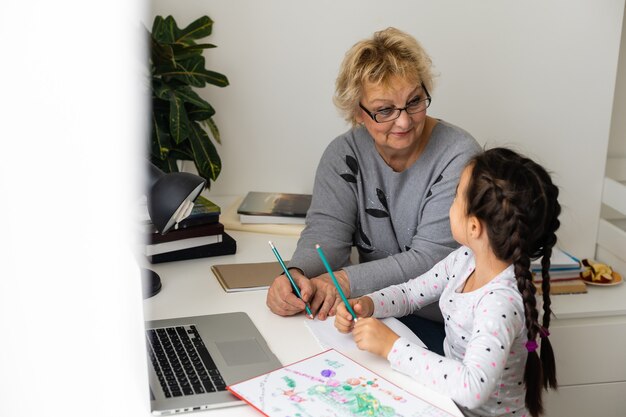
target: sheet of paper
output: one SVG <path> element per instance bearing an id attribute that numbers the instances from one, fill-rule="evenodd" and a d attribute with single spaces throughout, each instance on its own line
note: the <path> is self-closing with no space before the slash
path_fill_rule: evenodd
<path id="1" fill-rule="evenodd" d="M 249 380 L 229 386 L 229 390 L 255 408 L 270 417 L 302 416 L 313 417 L 361 417 L 365 416 L 378 417 L 450 417 L 449 413 L 422 399 L 400 388 L 349 358 L 333 349 Z"/>
<path id="2" fill-rule="evenodd" d="M 340 333 L 334 326 L 334 317 L 330 317 L 325 321 L 317 320 L 305 320 L 305 324 L 318 342 L 323 348 L 332 348 L 341 351 L 353 350 L 358 349 L 353 339 L 351 334 Z M 381 321 L 393 330 L 397 334 L 420 346 L 425 347 L 424 343 L 405 325 L 396 318 L 383 318 Z"/>

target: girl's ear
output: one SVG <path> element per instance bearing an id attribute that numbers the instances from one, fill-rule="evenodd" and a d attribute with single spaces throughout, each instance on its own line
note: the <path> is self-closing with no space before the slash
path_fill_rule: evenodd
<path id="1" fill-rule="evenodd" d="M 479 239 L 483 234 L 484 230 L 483 226 L 481 222 L 476 216 L 470 215 L 468 219 L 468 231 L 470 235 L 473 239 Z"/>

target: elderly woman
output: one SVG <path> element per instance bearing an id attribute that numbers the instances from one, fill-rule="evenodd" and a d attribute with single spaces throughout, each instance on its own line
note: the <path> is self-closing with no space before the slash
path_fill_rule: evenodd
<path id="1" fill-rule="evenodd" d="M 305 227 L 289 264 L 289 270 L 314 314 L 322 320 L 335 313 L 335 304 L 341 300 L 316 251 L 315 244 L 320 244 L 345 295 L 353 298 L 393 284 L 404 282 L 425 272 L 458 246 L 451 236 L 448 214 L 462 170 L 466 163 L 480 148 L 474 138 L 464 130 L 447 122 L 427 115 L 433 84 L 430 58 L 414 38 L 394 27 L 374 33 L 372 38 L 357 43 L 346 54 L 336 81 L 335 104 L 353 127 L 332 141 L 323 154 L 316 173 L 312 203 L 307 215 Z M 275 279 L 268 292 L 267 305 L 277 315 L 292 315 L 304 311 L 305 303 L 295 296 L 287 278 L 282 275 Z M 350 259 L 353 245 L 359 253 L 359 264 L 351 264 Z"/>

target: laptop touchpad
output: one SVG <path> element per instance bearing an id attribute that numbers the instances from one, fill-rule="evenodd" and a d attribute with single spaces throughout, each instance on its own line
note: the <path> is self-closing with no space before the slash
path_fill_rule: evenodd
<path id="1" fill-rule="evenodd" d="M 246 339 L 244 340 L 217 342 L 216 344 L 221 354 L 226 362 L 229 366 L 247 365 L 255 363 L 268 361 L 269 359 L 266 354 L 259 345 L 256 339 Z"/>

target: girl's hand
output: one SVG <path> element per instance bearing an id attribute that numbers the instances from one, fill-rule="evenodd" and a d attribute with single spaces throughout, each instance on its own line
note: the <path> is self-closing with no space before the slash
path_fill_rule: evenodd
<path id="1" fill-rule="evenodd" d="M 393 345 L 399 336 L 383 323 L 377 319 L 373 318 L 364 318 L 358 320 L 353 329 L 353 337 L 359 349 L 365 350 L 385 358 L 387 357 Z"/>
<path id="2" fill-rule="evenodd" d="M 337 310 L 335 318 L 335 327 L 342 333 L 349 333 L 354 326 L 354 321 L 352 315 L 347 309 L 344 303 L 340 302 L 337 306 Z M 373 314 L 374 308 L 373 302 L 370 297 L 365 296 L 360 298 L 347 300 L 359 319 L 369 317 Z"/>

